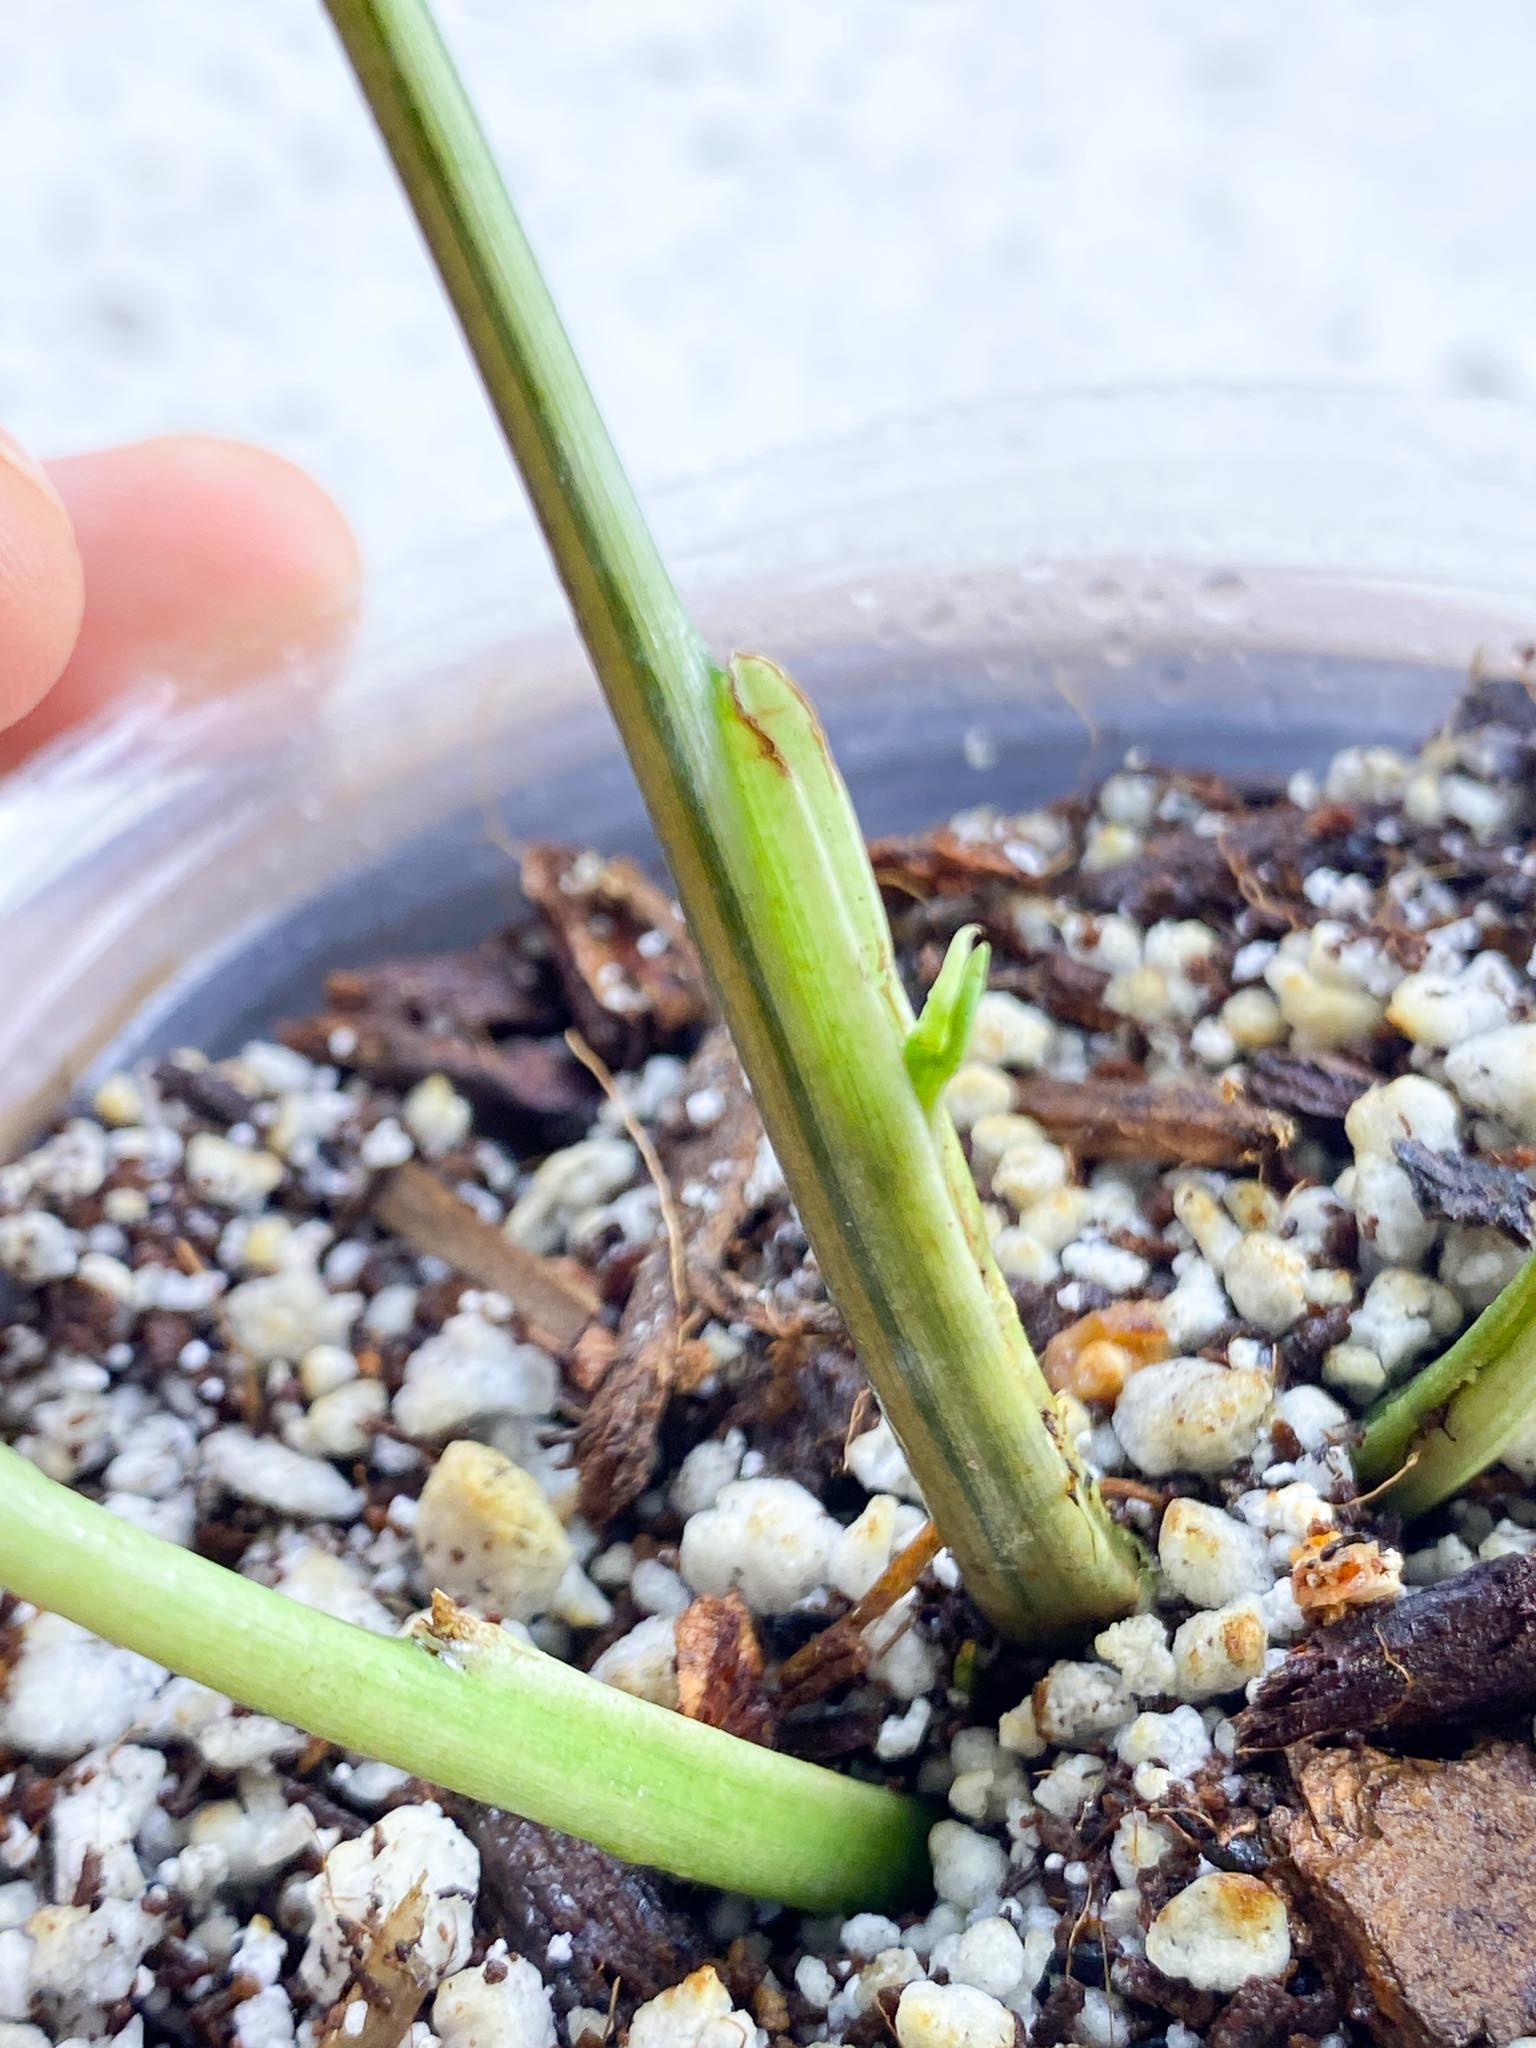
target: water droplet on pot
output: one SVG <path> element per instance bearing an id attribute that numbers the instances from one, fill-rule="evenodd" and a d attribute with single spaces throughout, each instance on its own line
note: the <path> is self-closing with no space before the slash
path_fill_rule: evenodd
<path id="1" fill-rule="evenodd" d="M 1122 668 L 1131 666 L 1136 657 L 1136 647 L 1130 634 L 1122 628 L 1114 628 L 1105 634 L 1101 644 L 1101 650 L 1104 661 L 1111 667 Z"/>
<path id="2" fill-rule="evenodd" d="M 1195 593 L 1195 608 L 1203 616 L 1216 622 L 1231 623 L 1246 619 L 1251 607 L 1251 594 L 1245 581 L 1236 571 L 1218 570 L 1207 574 L 1197 585 Z"/>
<path id="3" fill-rule="evenodd" d="M 1090 618 L 1112 621 L 1124 618 L 1130 609 L 1129 596 L 1123 585 L 1113 577 L 1101 575 L 1093 578 L 1084 585 L 1080 598 L 1081 610 Z"/>
<path id="4" fill-rule="evenodd" d="M 968 767 L 977 771 L 985 771 L 995 766 L 998 756 L 997 740 L 985 726 L 973 725 L 966 729 L 962 742 L 963 755 Z"/>

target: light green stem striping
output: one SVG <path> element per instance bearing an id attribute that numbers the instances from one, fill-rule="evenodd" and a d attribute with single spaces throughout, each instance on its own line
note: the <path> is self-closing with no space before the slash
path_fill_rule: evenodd
<path id="1" fill-rule="evenodd" d="M 769 663 L 737 662 L 729 678 L 710 660 L 665 571 L 425 0 L 328 0 L 328 6 L 426 236 L 517 462 L 668 858 L 686 913 L 826 1280 L 971 1593 L 999 1628 L 1018 1635 L 1057 1635 L 1127 1610 L 1139 1596 L 1138 1566 L 1061 1435 L 1055 1409 L 985 1240 L 980 1206 L 948 1119 L 928 1119 L 903 1063 L 912 1017 L 892 964 L 888 926 L 847 795 L 803 700 Z"/>
<path id="2" fill-rule="evenodd" d="M 1383 1487 L 1389 1507 L 1406 1518 L 1421 1514 L 1459 1492 L 1469 1481 L 1498 1460 L 1504 1450 L 1536 1417 L 1536 1260 L 1529 1261 L 1443 1357 L 1419 1372 L 1402 1390 L 1372 1411 L 1354 1464 L 1363 1484 Z"/>
<path id="3" fill-rule="evenodd" d="M 631 1861 L 660 1865 L 678 1876 L 818 1911 L 899 1905 L 920 1896 L 927 1879 L 926 1833 L 933 1816 L 920 1802 L 749 1743 L 618 1691 L 540 1652 L 524 1649 L 483 1676 L 457 1671 L 409 1641 L 380 1636 L 320 1613 L 130 1524 L 46 1477 L 15 1452 L 0 1446 L 0 1581 L 8 1590 L 255 1709 L 443 1787 L 581 1837 Z"/>

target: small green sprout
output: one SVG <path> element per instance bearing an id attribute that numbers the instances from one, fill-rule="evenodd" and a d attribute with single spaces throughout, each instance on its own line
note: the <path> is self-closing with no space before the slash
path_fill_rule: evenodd
<path id="1" fill-rule="evenodd" d="M 986 988 L 991 950 L 974 924 L 956 932 L 905 1045 L 905 1060 L 912 1083 L 927 1114 L 934 1114 L 943 1092 L 964 1059 L 979 1003 Z"/>

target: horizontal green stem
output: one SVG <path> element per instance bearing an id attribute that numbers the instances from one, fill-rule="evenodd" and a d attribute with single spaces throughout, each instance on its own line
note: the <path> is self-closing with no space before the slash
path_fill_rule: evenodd
<path id="1" fill-rule="evenodd" d="M 929 1115 L 905 1062 L 912 1016 L 894 969 L 888 926 L 847 795 L 808 707 L 771 663 L 742 659 L 727 676 L 710 658 L 671 584 L 425 0 L 328 0 L 329 8 L 434 256 L 518 466 L 625 745 L 768 1130 L 826 1281 L 971 1594 L 999 1629 L 1022 1636 L 1059 1634 L 1123 1612 L 1139 1597 L 1138 1564 L 1073 1456 L 986 1240 L 979 1203 L 948 1118 Z M 926 1086 L 935 1062 L 920 1046 L 916 1067 Z M 752 307 L 729 307 L 723 319 L 762 318 Z"/>
<path id="2" fill-rule="evenodd" d="M 1407 1518 L 1420 1514 L 1453 1496 L 1500 1458 L 1506 1448 L 1536 1417 L 1536 1260 L 1531 1260 L 1441 1358 L 1418 1373 L 1402 1390 L 1373 1410 L 1355 1460 L 1358 1477 L 1367 1485 L 1385 1487 L 1389 1506 Z"/>
<path id="3" fill-rule="evenodd" d="M 925 1837 L 932 1815 L 917 1801 L 762 1748 L 627 1695 L 534 1650 L 516 1651 L 484 1678 L 453 1669 L 410 1641 L 384 1637 L 324 1615 L 119 1519 L 43 1475 L 14 1451 L 0 1447 L 0 1586 L 153 1660 L 320 1738 L 682 1877 L 816 1911 L 896 1906 L 919 1894 L 927 1878 Z"/>

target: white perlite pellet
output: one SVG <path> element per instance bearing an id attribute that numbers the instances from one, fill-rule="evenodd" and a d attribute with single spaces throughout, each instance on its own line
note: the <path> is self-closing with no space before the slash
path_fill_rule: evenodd
<path id="1" fill-rule="evenodd" d="M 1127 1719 L 1132 1704 L 1130 1692 L 1118 1672 L 1103 1664 L 1063 1661 L 1054 1664 L 1036 1689 L 1034 1700 L 1036 1725 L 1041 1736 L 1049 1743 L 1064 1748 L 1091 1748 Z"/>
<path id="2" fill-rule="evenodd" d="M 192 1188 L 213 1206 L 244 1212 L 256 1212 L 283 1178 L 284 1164 L 270 1151 L 232 1144 L 228 1139 L 209 1132 L 197 1132 L 188 1140 L 185 1158 L 186 1179 Z"/>
<path id="3" fill-rule="evenodd" d="M 1295 1247 L 1268 1232 L 1255 1229 L 1233 1248 L 1222 1268 L 1222 1282 L 1238 1314 L 1271 1335 L 1279 1335 L 1290 1329 L 1307 1310 L 1309 1269 L 1305 1257 Z"/>
<path id="4" fill-rule="evenodd" d="M 1178 1470 L 1207 1473 L 1226 1470 L 1252 1452 L 1272 1392 L 1268 1376 L 1254 1369 L 1224 1366 L 1200 1358 L 1184 1357 L 1149 1365 L 1131 1377 L 1117 1401 L 1113 1418 L 1115 1433 L 1134 1466 L 1153 1478 Z"/>
<path id="5" fill-rule="evenodd" d="M 591 1676 L 641 1699 L 675 1710 L 678 1704 L 677 1656 L 674 1617 L 666 1615 L 647 1616 L 600 1654 L 591 1667 Z"/>
<path id="6" fill-rule="evenodd" d="M 553 1360 L 539 1346 L 515 1341 L 504 1328 L 467 1309 L 447 1319 L 441 1330 L 415 1349 L 407 1360 L 402 1384 L 393 1401 L 393 1420 L 407 1435 L 425 1440 L 441 1440 L 465 1429 L 469 1424 L 504 1417 L 534 1417 L 549 1414 L 558 1394 L 558 1372 Z"/>
<path id="7" fill-rule="evenodd" d="M 78 1260 L 78 1239 L 59 1218 L 45 1211 L 29 1210 L 0 1218 L 0 1268 L 24 1285 L 37 1286 L 74 1274 Z"/>
<path id="8" fill-rule="evenodd" d="M 1165 1975 L 1188 1983 L 1198 1990 L 1231 1993 L 1253 1978 L 1281 1978 L 1290 1967 L 1291 1941 L 1285 1907 L 1279 1896 L 1257 1878 L 1237 1873 L 1217 1872 L 1200 1876 L 1166 1903 L 1147 1931 L 1146 1959 Z"/>
<path id="9" fill-rule="evenodd" d="M 728 1990 L 713 1967 L 707 1965 L 638 2008 L 631 2023 L 627 2048 L 766 2048 L 767 2036 L 748 2013 L 734 2008 Z"/>
<path id="10" fill-rule="evenodd" d="M 232 1494 L 296 1519 L 351 1521 L 361 1510 L 365 1497 L 330 1464 L 292 1449 L 270 1437 L 256 1437 L 243 1428 L 233 1427 L 216 1431 L 203 1442 L 200 1455 L 202 1474 Z"/>
<path id="11" fill-rule="evenodd" d="M 573 1554 L 570 1540 L 536 1480 L 497 1449 L 463 1439 L 449 1444 L 427 1478 L 413 1534 L 433 1586 L 516 1620 L 527 1621 L 548 1609 Z"/>
<path id="12" fill-rule="evenodd" d="M 418 1980 L 432 1986 L 464 1966 L 473 1939 L 473 1905 L 479 1887 L 480 1864 L 477 1850 L 456 1825 L 432 1805 L 408 1805 L 392 1810 L 358 1838 L 337 1842 L 306 1889 L 313 1917 L 298 1975 L 319 2000 L 333 1999 L 347 1981 L 356 1951 L 380 1932 L 414 1891 L 422 1909 L 419 1932 L 412 1937 L 402 1923 L 397 1939 L 409 1942 L 409 1963 Z"/>
<path id="13" fill-rule="evenodd" d="M 847 1468 L 854 1478 L 870 1493 L 890 1493 L 921 1506 L 921 1495 L 899 1444 L 888 1422 L 882 1417 L 873 1427 L 854 1436 L 845 1453 Z"/>
<path id="14" fill-rule="evenodd" d="M 957 1821 L 939 1821 L 928 1834 L 936 1890 L 940 1899 L 968 1909 L 999 1893 L 1007 1873 L 1007 1855 L 1000 1843 Z"/>
<path id="15" fill-rule="evenodd" d="M 100 1641 L 61 1617 L 43 1612 L 27 1622 L 0 1706 L 0 1743 L 37 1758 L 69 1759 L 114 1742 L 129 1729 L 166 1680 L 164 1669 L 135 1654 Z"/>
<path id="16" fill-rule="evenodd" d="M 896 2037 L 900 2048 L 1011 2048 L 1015 2038 L 1014 2014 L 988 1993 L 967 1984 L 942 1985 L 921 1982 L 909 1984 L 902 1992 L 896 2013 Z"/>
<path id="17" fill-rule="evenodd" d="M 1218 1609 L 1196 1613 L 1175 1632 L 1172 1647 L 1176 1671 L 1176 1690 L 1187 1699 L 1202 1699 L 1233 1691 L 1262 1673 L 1269 1636 L 1258 1601 L 1251 1598 Z"/>
<path id="18" fill-rule="evenodd" d="M 357 1293 L 330 1293 L 313 1271 L 299 1267 L 242 1283 L 227 1294 L 223 1306 L 231 1337 L 239 1349 L 258 1364 L 280 1359 L 296 1361 L 318 1344 L 343 1343 L 364 1299 Z"/>
<path id="19" fill-rule="evenodd" d="M 1110 1625 L 1094 1639 L 1095 1655 L 1119 1671 L 1128 1690 L 1137 1697 L 1159 1696 L 1173 1688 L 1175 1670 L 1166 1627 L 1154 1614 L 1141 1614 Z"/>
<path id="20" fill-rule="evenodd" d="M 165 1759 L 157 1752 L 128 1743 L 88 1754 L 68 1773 L 55 1797 L 49 1822 L 52 1850 L 54 1899 L 58 1904 L 72 1901 L 89 1856 L 94 1859 L 96 1882 L 94 1897 L 140 1898 L 147 1882 L 134 1846 L 138 1831 L 153 1807 L 166 1772 Z"/>
<path id="21" fill-rule="evenodd" d="M 831 1555 L 843 1532 L 812 1494 L 796 1482 L 782 1477 L 736 1480 L 723 1487 L 714 1505 L 689 1518 L 680 1543 L 680 1572 L 696 1592 L 716 1596 L 738 1591 L 749 1607 L 759 1614 L 783 1614 L 826 1582 Z"/>
<path id="22" fill-rule="evenodd" d="M 402 1113 L 404 1127 L 426 1158 L 439 1159 L 465 1141 L 472 1126 L 472 1109 L 467 1100 L 456 1092 L 444 1075 L 436 1073 L 427 1076 L 413 1087 L 403 1100 Z"/>
<path id="23" fill-rule="evenodd" d="M 1159 1534 L 1157 1558 L 1171 1589 L 1198 1608 L 1216 1608 L 1245 1595 L 1266 1592 L 1273 1580 L 1265 1542 L 1257 1531 L 1210 1504 L 1186 1498 L 1176 1498 L 1165 1512 Z"/>
<path id="24" fill-rule="evenodd" d="M 483 1964 L 450 1976 L 441 1986 L 432 2005 L 432 2026 L 443 2048 L 556 2048 L 557 2038 L 549 1994 L 532 1962 L 507 1958 L 505 1943 L 497 1942 Z"/>
<path id="25" fill-rule="evenodd" d="M 27 1932 L 33 1944 L 28 1967 L 28 1995 L 55 2019 L 57 2040 L 71 2033 L 97 2034 L 107 2011 L 131 1994 L 142 1957 L 162 1936 L 164 1921 L 134 1902 L 109 1898 L 93 1909 L 70 1905 L 44 1906 L 29 1920 Z"/>
<path id="26" fill-rule="evenodd" d="M 974 1922 L 962 1932 L 935 1942 L 929 1966 L 946 1974 L 952 1983 L 967 1984 L 1000 2000 L 1009 1997 L 1019 1988 L 1025 1972 L 1025 1950 L 1020 1934 L 1010 1921 L 995 1915 Z"/>
<path id="27" fill-rule="evenodd" d="M 1523 1139 L 1536 1139 L 1536 1023 L 1518 1023 L 1474 1035 L 1453 1047 L 1445 1059 L 1445 1073 L 1463 1102 L 1500 1120 Z"/>
<path id="28" fill-rule="evenodd" d="M 1121 1731 L 1114 1745 L 1120 1760 L 1134 1767 L 1148 1762 L 1160 1765 L 1177 1780 L 1188 1781 L 1212 1755 L 1212 1743 L 1199 1713 L 1191 1705 L 1181 1705 L 1169 1713 L 1142 1712 Z"/>
<path id="29" fill-rule="evenodd" d="M 513 1207 L 505 1225 L 509 1236 L 531 1250 L 550 1253 L 563 1250 L 570 1222 L 582 1212 L 605 1201 L 633 1183 L 640 1169 L 639 1157 L 628 1140 L 595 1136 L 550 1155 L 535 1171 L 527 1187 Z"/>

